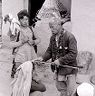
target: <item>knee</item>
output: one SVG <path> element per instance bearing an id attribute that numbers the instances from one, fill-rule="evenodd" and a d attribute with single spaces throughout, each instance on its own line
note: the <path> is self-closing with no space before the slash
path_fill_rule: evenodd
<path id="1" fill-rule="evenodd" d="M 32 93 L 28 96 L 43 96 L 42 92 L 36 91 Z"/>
<path id="2" fill-rule="evenodd" d="M 41 88 L 41 92 L 45 92 L 46 90 L 46 89 L 45 85 L 42 85 Z"/>
<path id="3" fill-rule="evenodd" d="M 58 91 L 62 91 L 62 90 L 66 91 L 67 90 L 67 86 L 65 81 L 57 81 L 56 83 L 56 87 Z"/>

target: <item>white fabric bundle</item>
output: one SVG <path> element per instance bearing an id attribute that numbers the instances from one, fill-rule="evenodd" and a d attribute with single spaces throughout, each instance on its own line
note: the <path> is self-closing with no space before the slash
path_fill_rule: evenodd
<path id="1" fill-rule="evenodd" d="M 14 79 L 11 84 L 12 88 L 12 92 L 11 96 L 29 96 L 29 94 L 31 86 L 32 77 L 33 65 L 31 62 L 32 61 L 28 61 L 24 63 L 19 66 L 17 70 L 16 75 Z"/>

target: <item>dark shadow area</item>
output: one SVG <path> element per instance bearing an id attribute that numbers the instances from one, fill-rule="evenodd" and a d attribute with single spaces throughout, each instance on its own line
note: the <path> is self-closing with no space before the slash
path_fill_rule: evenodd
<path id="1" fill-rule="evenodd" d="M 28 11 L 30 16 L 29 20 L 29 24 L 30 26 L 34 24 L 37 20 L 38 20 L 40 19 L 36 17 L 37 15 L 37 14 L 41 8 L 45 0 L 29 0 Z"/>

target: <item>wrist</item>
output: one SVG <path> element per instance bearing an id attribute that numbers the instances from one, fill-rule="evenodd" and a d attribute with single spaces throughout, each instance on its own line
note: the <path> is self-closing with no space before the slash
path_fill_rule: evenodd
<path id="1" fill-rule="evenodd" d="M 54 61 L 55 64 L 59 66 L 60 64 L 59 60 L 58 59 Z"/>

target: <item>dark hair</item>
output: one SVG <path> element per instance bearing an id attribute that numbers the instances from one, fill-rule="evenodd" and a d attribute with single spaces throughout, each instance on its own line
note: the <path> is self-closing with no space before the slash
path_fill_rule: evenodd
<path id="1" fill-rule="evenodd" d="M 20 13 L 19 11 L 17 15 L 19 20 L 24 18 L 24 16 L 28 17 L 29 19 L 29 15 L 26 9 L 23 10 L 20 11 Z"/>

